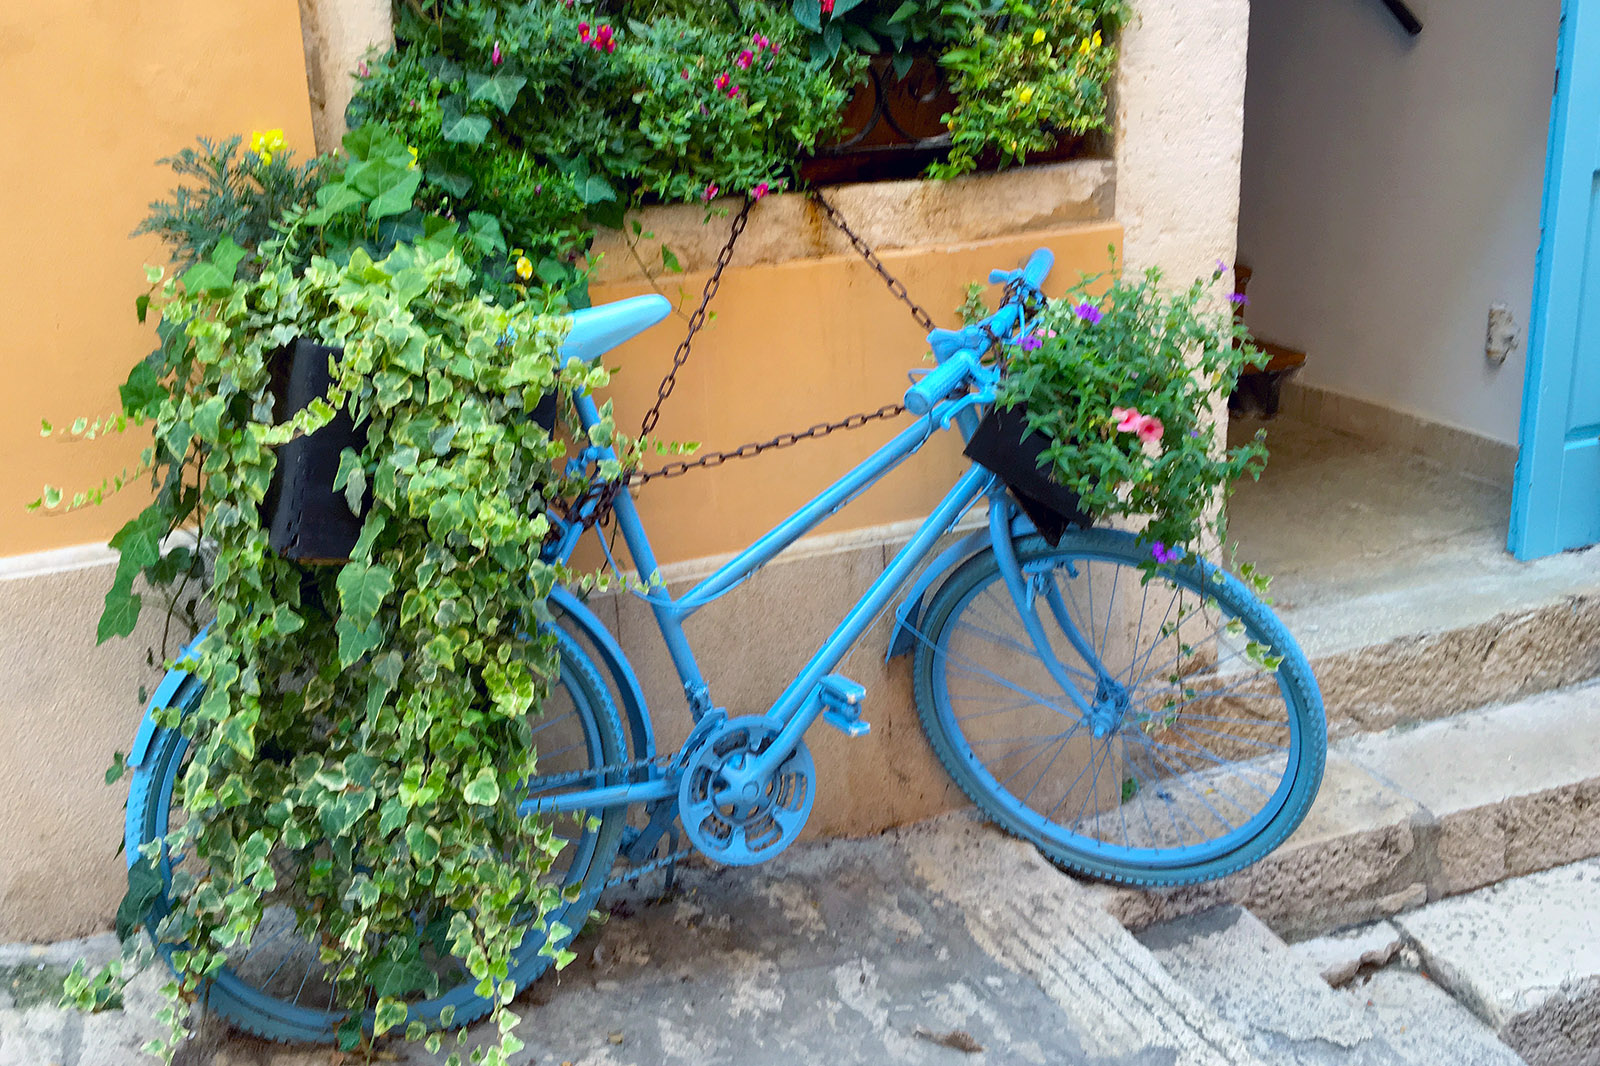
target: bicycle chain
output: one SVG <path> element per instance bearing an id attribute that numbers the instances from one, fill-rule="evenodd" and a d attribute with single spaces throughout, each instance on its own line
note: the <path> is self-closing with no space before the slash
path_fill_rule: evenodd
<path id="1" fill-rule="evenodd" d="M 534 783 L 541 789 L 554 788 L 581 782 L 585 779 L 615 775 L 628 776 L 637 770 L 671 762 L 676 756 L 672 754 L 659 754 L 655 756 L 640 758 L 627 762 L 539 777 Z M 691 845 L 631 868 L 607 879 L 600 888 L 602 892 L 642 878 L 694 854 L 695 850 Z"/>

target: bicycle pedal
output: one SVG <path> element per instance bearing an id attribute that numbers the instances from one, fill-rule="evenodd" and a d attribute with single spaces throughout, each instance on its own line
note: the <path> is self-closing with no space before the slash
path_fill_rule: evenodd
<path id="1" fill-rule="evenodd" d="M 819 684 L 817 697 L 827 709 L 822 714 L 823 719 L 848 737 L 855 738 L 867 735 L 870 731 L 870 723 L 860 717 L 862 706 L 866 691 L 864 686 L 840 674 L 831 674 L 824 677 Z"/>

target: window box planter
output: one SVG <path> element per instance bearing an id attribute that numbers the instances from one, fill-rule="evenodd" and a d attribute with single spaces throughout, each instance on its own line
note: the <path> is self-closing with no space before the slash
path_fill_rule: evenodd
<path id="1" fill-rule="evenodd" d="M 984 416 L 965 449 L 966 455 L 998 476 L 1008 487 L 1036 528 L 1052 545 L 1057 544 L 1067 528 L 1089 526 L 1093 518 L 1082 510 L 1078 496 L 1055 480 L 1043 455 L 1049 443 L 1042 433 L 1029 431 L 1025 410 L 1021 406 L 1005 410 L 995 406 Z"/>
<path id="2" fill-rule="evenodd" d="M 263 521 L 267 528 L 270 549 L 289 559 L 307 564 L 344 562 L 357 540 L 365 515 L 352 513 L 343 493 L 333 489 L 343 448 L 361 449 L 366 445 L 365 431 L 356 426 L 347 411 L 341 409 L 329 423 L 310 435 L 300 436 L 278 447 L 276 467 L 263 503 Z M 286 420 L 326 393 L 332 383 L 328 361 L 342 354 L 342 350 L 301 338 L 274 353 L 272 386 L 278 420 Z"/>

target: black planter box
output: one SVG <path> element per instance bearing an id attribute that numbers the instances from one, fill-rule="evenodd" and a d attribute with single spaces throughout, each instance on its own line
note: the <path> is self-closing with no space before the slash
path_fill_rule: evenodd
<path id="1" fill-rule="evenodd" d="M 326 426 L 278 447 L 276 469 L 262 507 L 271 549 L 288 559 L 308 564 L 346 561 L 360 534 L 367 502 L 361 515 L 352 513 L 343 492 L 333 490 L 343 448 L 362 449 L 365 445 L 365 431 L 357 428 L 348 412 L 341 409 Z M 325 396 L 332 383 L 328 361 L 342 354 L 342 350 L 301 338 L 274 354 L 272 387 L 277 421 L 284 422 L 316 399 Z"/>
<path id="2" fill-rule="evenodd" d="M 1001 478 L 1036 528 L 1052 545 L 1056 545 L 1067 528 L 1089 526 L 1093 518 L 1081 509 L 1080 497 L 1054 480 L 1043 454 L 1049 443 L 1043 434 L 1029 431 L 1023 407 L 1007 409 L 993 407 L 984 417 L 965 448 L 966 455 Z"/>
<path id="3" fill-rule="evenodd" d="M 268 530 L 270 548 L 284 557 L 305 564 L 346 562 L 357 540 L 371 501 L 370 488 L 359 514 L 352 513 L 343 491 L 333 489 L 343 448 L 360 451 L 367 445 L 365 428 L 357 428 L 348 412 L 341 409 L 329 423 L 313 433 L 295 439 L 277 448 L 277 465 L 263 503 L 263 520 Z M 328 362 L 342 354 L 342 349 L 300 338 L 273 354 L 272 385 L 276 420 L 284 422 L 319 397 L 325 397 L 332 382 Z M 557 395 L 547 393 L 531 413 L 537 422 L 553 433 L 558 414 Z"/>

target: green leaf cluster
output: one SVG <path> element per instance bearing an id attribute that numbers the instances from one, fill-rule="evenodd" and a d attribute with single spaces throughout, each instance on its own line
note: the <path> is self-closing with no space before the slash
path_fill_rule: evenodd
<path id="1" fill-rule="evenodd" d="M 1046 453 L 1056 480 L 1080 496 L 1086 511 L 1101 518 L 1149 518 L 1141 535 L 1168 548 L 1206 550 L 1224 538 L 1221 498 L 1241 476 L 1258 477 L 1267 456 L 1261 438 L 1229 450 L 1217 435 L 1215 415 L 1244 367 L 1260 357 L 1218 290 L 1221 271 L 1179 290 L 1167 289 L 1158 270 L 1142 274 L 1087 278 L 1060 299 L 1050 302 L 1031 322 L 1029 339 L 1010 349 L 998 403 L 1026 410 L 1028 425 L 1051 441 Z M 1160 420 L 1159 440 L 1147 441 L 1126 428 L 1117 413 L 1129 410 Z"/>
<path id="2" fill-rule="evenodd" d="M 510 954 L 561 896 L 561 881 L 547 876 L 561 843 L 548 825 L 505 802 L 537 768 L 532 725 L 556 671 L 552 639 L 537 625 L 552 587 L 575 576 L 542 558 L 554 505 L 580 487 L 564 475 L 567 447 L 529 414 L 543 397 L 603 385 L 605 371 L 557 363 L 566 324 L 550 295 L 504 303 L 487 298 L 469 261 L 472 233 L 427 223 L 427 235 L 374 258 L 357 243 L 342 262 L 316 253 L 299 269 L 283 253 L 253 277 L 238 270 L 243 252 L 229 240 L 154 293 L 164 336 L 128 393 L 155 436 L 148 463 L 171 486 L 116 536 L 122 558 L 101 635 L 131 631 L 140 611 L 131 576 L 167 565 L 159 540 L 177 525 L 196 525 L 210 562 L 206 598 L 216 617 L 190 668 L 205 684 L 205 695 L 187 716 L 164 715 L 193 740 L 175 798 L 186 816 L 166 841 L 190 857 L 172 878 L 170 914 L 149 916 L 161 882 L 148 855 L 133 867 L 119 929 L 148 924 L 155 939 L 173 945 L 184 988 L 193 993 L 253 937 L 267 906 L 291 907 L 301 932 L 319 942 L 359 1041 L 359 1018 L 371 1011 L 378 1033 L 407 1022 L 406 1001 L 437 991 L 450 967 L 505 1009 Z M 371 501 L 350 560 L 339 567 L 302 568 L 269 550 L 263 507 L 281 444 L 324 427 L 342 409 L 364 430 L 361 446 L 342 455 L 341 483 Z M 356 145 L 332 188 L 351 187 L 361 198 L 320 195 L 327 223 L 342 211 L 365 212 L 416 187 L 394 151 Z M 290 341 L 303 336 L 335 348 L 328 393 L 289 418 L 276 406 L 272 382 Z M 509 1029 L 496 1053 L 501 1061 L 517 1044 Z M 86 974 L 78 998 L 103 995 Z M 598 429 L 631 450 L 608 421 Z"/>

